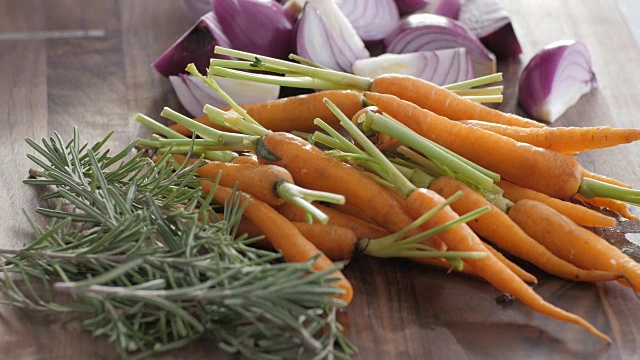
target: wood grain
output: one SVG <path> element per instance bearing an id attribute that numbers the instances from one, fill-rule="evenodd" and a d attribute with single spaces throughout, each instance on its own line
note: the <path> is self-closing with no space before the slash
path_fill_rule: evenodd
<path id="1" fill-rule="evenodd" d="M 131 120 L 139 111 L 157 119 L 163 106 L 182 110 L 167 80 L 152 70 L 149 64 L 194 22 L 180 1 L 134 0 L 57 0 L 0 0 L 0 35 L 14 34 L 16 39 L 0 39 L 0 122 L 5 130 L 0 133 L 4 154 L 0 159 L 0 180 L 5 185 L 0 197 L 3 215 L 0 221 L 0 247 L 17 248 L 31 240 L 31 233 L 22 211 L 36 207 L 41 190 L 21 184 L 31 164 L 25 156 L 29 149 L 23 139 L 50 136 L 54 131 L 68 137 L 76 125 L 89 143 L 115 130 L 111 147 L 120 147 L 147 131 Z M 340 315 L 352 341 L 360 348 L 359 359 L 635 359 L 640 355 L 640 301 L 630 290 L 613 283 L 597 285 L 567 282 L 541 273 L 527 264 L 521 264 L 540 278 L 536 289 L 546 300 L 586 318 L 615 340 L 608 347 L 578 327 L 538 315 L 516 302 L 498 305 L 495 300 L 500 294 L 484 282 L 464 275 L 448 274 L 406 261 L 357 258 L 347 267 L 346 275 L 353 281 L 356 293 L 352 306 Z M 514 0 L 505 1 L 524 51 L 519 58 L 501 61 L 498 68 L 504 72 L 505 102 L 498 106 L 503 110 L 522 114 L 515 97 L 518 75 L 536 50 L 557 39 L 573 38 L 585 41 L 590 49 L 599 85 L 555 123 L 561 126 L 607 125 L 637 127 L 640 105 L 636 83 L 640 78 L 640 50 L 623 22 L 615 1 L 601 0 L 536 1 Z M 94 338 L 80 330 L 79 325 L 56 316 L 42 315 L 3 306 L 0 310 L 0 359 L 118 359 L 118 355 L 106 339 Z M 610 149 L 587 152 L 579 157 L 587 169 L 618 178 L 640 188 L 640 145 L 632 144 Z M 636 256 L 640 253 L 640 227 L 635 222 L 621 221 L 617 229 L 597 232 Z M 204 341 L 154 359 L 220 359 L 232 358 L 219 353 L 211 343 Z M 76 30 L 97 32 L 91 36 L 47 38 L 46 34 Z"/>

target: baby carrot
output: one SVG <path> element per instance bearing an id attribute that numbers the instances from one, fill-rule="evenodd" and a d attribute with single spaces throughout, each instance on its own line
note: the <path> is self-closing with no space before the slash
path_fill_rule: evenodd
<path id="1" fill-rule="evenodd" d="M 366 92 L 364 97 L 373 103 L 382 111 L 424 137 L 483 167 L 498 173 L 504 178 L 524 187 L 531 188 L 557 198 L 569 198 L 577 193 L 581 184 L 582 167 L 576 160 L 563 154 L 521 143 L 509 138 L 487 131 L 466 126 L 421 108 L 414 104 L 391 95 Z"/>
<path id="2" fill-rule="evenodd" d="M 574 155 L 584 151 L 609 147 L 628 143 L 640 140 L 640 129 L 630 128 L 615 128 L 607 126 L 589 127 L 560 127 L 526 128 L 517 127 L 483 121 L 473 120 L 460 121 L 466 125 L 476 127 L 506 136 L 523 143 L 527 143 L 538 147 Z"/>
<path id="3" fill-rule="evenodd" d="M 320 205 L 316 205 L 317 208 L 327 215 L 329 219 L 326 225 L 335 225 L 347 228 L 353 230 L 357 237 L 373 239 L 388 235 L 389 232 L 383 228 L 370 222 L 365 221 L 337 210 L 333 208 Z M 293 222 L 301 222 L 306 221 L 307 216 L 303 210 L 298 207 L 285 203 L 275 208 L 278 212 Z"/>
<path id="4" fill-rule="evenodd" d="M 494 256 L 488 256 L 478 259 L 467 259 L 464 263 L 470 265 L 472 269 L 498 289 L 513 296 L 534 310 L 541 313 L 557 319 L 573 323 L 582 327 L 606 342 L 610 342 L 610 338 L 579 316 L 569 313 L 545 301 L 526 284 Z M 463 224 L 440 234 L 441 239 L 446 243 L 449 249 L 460 251 L 486 251 L 486 248 L 471 229 Z M 416 189 L 407 199 L 408 210 L 415 216 L 434 206 L 442 201 L 442 197 L 433 191 L 426 189 Z M 458 216 L 449 206 L 439 212 L 434 217 L 426 222 L 442 223 Z M 539 224 L 543 222 L 535 222 Z"/>
<path id="5" fill-rule="evenodd" d="M 345 195 L 346 203 L 350 203 L 366 213 L 380 226 L 391 232 L 395 232 L 404 228 L 413 221 L 398 199 L 397 195 L 380 185 L 357 169 L 337 160 L 306 141 L 288 133 L 277 132 L 264 136 L 260 141 L 256 152 L 261 163 L 274 164 L 283 167 L 289 171 L 298 185 L 307 188 L 330 192 Z"/>
<path id="6" fill-rule="evenodd" d="M 258 103 L 240 105 L 252 117 L 265 128 L 275 132 L 290 132 L 294 131 L 311 132 L 319 129 L 313 124 L 314 118 L 321 118 L 334 127 L 340 127 L 336 117 L 321 101 L 325 98 L 330 98 L 346 114 L 352 115 L 363 107 L 362 94 L 353 91 L 343 90 L 327 90 L 294 96 Z M 229 130 L 209 121 L 206 114 L 195 119 L 199 122 L 220 130 Z M 191 131 L 180 124 L 170 125 L 171 129 L 184 135 L 191 136 Z"/>
<path id="7" fill-rule="evenodd" d="M 538 122 L 517 115 L 502 112 L 467 99 L 446 88 L 424 80 L 410 76 L 397 74 L 385 74 L 373 79 L 368 91 L 392 95 L 452 120 L 467 120 L 472 119 L 498 123 L 511 126 L 541 128 L 546 126 Z"/>
<path id="8" fill-rule="evenodd" d="M 248 193 L 270 205 L 280 205 L 286 201 L 277 194 L 277 187 L 284 182 L 293 183 L 294 181 L 291 175 L 288 171 L 281 167 L 273 165 L 261 165 L 229 163 L 210 161 L 196 169 L 197 174 L 202 177 L 214 180 L 219 179 L 218 181 L 221 186 L 230 187 L 237 186 L 238 190 Z M 185 157 L 180 155 L 174 155 L 174 157 L 180 164 L 188 160 Z M 189 163 L 195 161 L 195 159 L 188 159 Z"/>
<path id="9" fill-rule="evenodd" d="M 495 257 L 501 262 L 511 271 L 522 280 L 529 283 L 537 284 L 537 278 L 510 260 L 500 252 L 487 243 L 483 241 L 483 244 L 487 251 Z M 468 266 L 468 264 L 465 265 Z"/>
<path id="10" fill-rule="evenodd" d="M 203 180 L 199 183 L 205 193 L 212 193 L 214 199 L 220 203 L 240 201 L 241 204 L 246 204 L 243 214 L 255 224 L 269 240 L 274 248 L 282 253 L 284 259 L 289 262 L 305 262 L 317 257 L 312 265 L 315 271 L 324 271 L 335 267 L 334 263 L 306 238 L 285 218 L 267 204 L 247 194 L 240 192 L 235 192 L 229 188 L 217 185 L 210 181 Z M 352 301 L 353 294 L 353 287 L 340 270 L 336 270 L 333 274 L 337 280 L 332 284 L 343 291 L 336 297 L 348 304 Z"/>
<path id="11" fill-rule="evenodd" d="M 500 188 L 504 190 L 503 196 L 514 203 L 520 200 L 525 199 L 537 200 L 546 204 L 575 222 L 580 225 L 592 227 L 616 227 L 616 219 L 580 205 L 567 201 L 557 199 L 533 190 L 521 187 L 505 180 L 501 180 L 497 184 Z"/>
<path id="12" fill-rule="evenodd" d="M 628 207 L 625 203 L 611 199 L 598 197 L 590 198 L 577 194 L 574 198 L 579 201 L 602 209 L 606 209 L 610 210 L 627 219 L 635 221 L 640 221 L 640 218 L 637 217 L 630 212 Z"/>
<path id="13" fill-rule="evenodd" d="M 515 203 L 508 215 L 528 234 L 560 257 L 582 268 L 604 271 L 621 273 L 625 279 L 636 291 L 640 290 L 640 265 L 617 248 L 594 233 L 576 224 L 566 217 L 541 202 L 525 199 Z"/>
<path id="14" fill-rule="evenodd" d="M 466 213 L 480 207 L 489 205 L 491 210 L 474 220 L 467 223 L 474 232 L 507 252 L 531 263 L 550 274 L 570 280 L 591 282 L 613 280 L 619 278 L 620 274 L 605 272 L 584 270 L 560 258 L 528 235 L 511 220 L 508 215 L 491 204 L 479 193 L 468 186 L 457 180 L 449 177 L 439 177 L 431 182 L 428 188 L 447 198 L 458 191 L 463 191 L 463 196 L 461 200 L 451 204 L 451 208 L 459 214 Z"/>

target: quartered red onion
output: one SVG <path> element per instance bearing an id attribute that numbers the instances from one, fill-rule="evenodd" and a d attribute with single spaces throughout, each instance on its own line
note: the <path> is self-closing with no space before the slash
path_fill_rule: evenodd
<path id="1" fill-rule="evenodd" d="M 409 14 L 425 8 L 430 4 L 430 0 L 395 0 L 397 6 L 401 15 Z"/>
<path id="2" fill-rule="evenodd" d="M 190 63 L 194 63 L 200 72 L 205 72 L 210 63 L 210 58 L 219 56 L 214 56 L 214 49 L 217 44 L 226 48 L 230 46 L 229 41 L 222 31 L 215 17 L 211 11 L 203 16 L 169 48 L 159 57 L 152 63 L 152 67 L 164 76 L 177 75 L 177 74 L 186 73 L 185 68 Z"/>
<path id="3" fill-rule="evenodd" d="M 444 85 L 471 79 L 473 76 L 472 66 L 470 58 L 467 54 L 465 48 L 457 48 L 453 49 L 448 49 L 401 54 L 386 54 L 356 61 L 352 68 L 353 74 L 365 77 L 374 78 L 380 75 L 388 73 L 394 73 L 413 76 L 424 79 L 439 85 Z"/>
<path id="4" fill-rule="evenodd" d="M 505 57 L 516 56 L 522 53 L 521 47 L 512 25 L 509 15 L 500 0 L 465 0 L 459 12 L 458 20 L 468 28 L 474 35 L 478 37 L 483 44 L 499 58 Z"/>
<path id="5" fill-rule="evenodd" d="M 194 76 L 185 74 L 181 74 L 176 76 L 169 76 L 170 81 L 179 100 L 185 109 L 194 117 L 201 116 L 203 112 L 204 105 L 208 104 L 215 107 L 220 108 L 228 106 L 227 102 L 216 93 L 198 78 Z M 214 76 L 215 80 L 226 93 L 236 102 L 240 104 L 247 104 L 278 99 L 280 87 L 276 85 L 257 83 L 248 81 Z"/>
<path id="6" fill-rule="evenodd" d="M 437 5 L 430 13 L 443 16 L 453 19 L 458 19 L 460 12 L 465 0 L 439 0 Z"/>
<path id="7" fill-rule="evenodd" d="M 597 85 L 596 78 L 592 68 L 591 58 L 587 47 L 583 42 L 572 40 L 562 40 L 548 45 L 534 55 L 525 67 L 519 80 L 518 100 L 523 109 L 536 119 L 553 122 L 572 106 L 585 94 Z"/>
<path id="8" fill-rule="evenodd" d="M 231 48 L 277 58 L 286 59 L 293 49 L 294 34 L 292 21 L 288 12 L 286 12 L 281 4 L 274 0 L 213 0 L 213 11 L 219 22 L 221 28 L 228 39 Z"/>
<path id="9" fill-rule="evenodd" d="M 333 0 L 308 0 L 305 5 L 297 24 L 296 45 L 298 55 L 318 64 L 334 70 L 350 72 L 353 61 L 371 56 L 369 52 L 349 21 L 340 10 Z"/>
<path id="10" fill-rule="evenodd" d="M 335 0 L 339 8 L 350 22 L 362 40 L 366 42 L 372 42 L 384 39 L 395 27 L 398 23 L 400 19 L 399 11 L 394 0 Z"/>
<path id="11" fill-rule="evenodd" d="M 385 39 L 386 51 L 390 53 L 409 53 L 421 51 L 429 51 L 453 48 L 464 47 L 471 59 L 473 66 L 473 74 L 477 77 L 495 73 L 496 69 L 496 59 L 494 54 L 490 51 L 463 25 L 455 20 L 443 16 L 425 13 L 421 13 L 408 16 L 401 21 L 398 27 Z"/>

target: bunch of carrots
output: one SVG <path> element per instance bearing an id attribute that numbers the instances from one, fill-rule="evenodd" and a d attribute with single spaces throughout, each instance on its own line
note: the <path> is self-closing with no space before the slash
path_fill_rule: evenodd
<path id="1" fill-rule="evenodd" d="M 248 61 L 213 60 L 208 75 L 199 74 L 193 65 L 186 69 L 228 100 L 228 110 L 205 106 L 205 116 L 194 120 L 166 108 L 161 115 L 177 124 L 166 127 L 141 114 L 135 118 L 155 131 L 151 138 L 138 140 L 138 146 L 157 150 L 156 161 L 172 161 L 178 166 L 197 166 L 201 187 L 219 202 L 240 201 L 246 205 L 239 233 L 265 237 L 255 246 L 267 246 L 281 252 L 286 261 L 300 262 L 315 258 L 314 266 L 318 270 L 335 267 L 334 262 L 347 260 L 359 254 L 383 257 L 405 257 L 421 263 L 452 269 L 483 278 L 499 290 L 510 295 L 542 314 L 581 326 L 608 343 L 609 337 L 581 318 L 547 302 L 534 291 L 535 277 L 507 259 L 504 253 L 526 260 L 550 274 L 570 280 L 591 282 L 616 281 L 636 292 L 640 287 L 640 265 L 586 227 L 616 227 L 616 219 L 579 203 L 611 210 L 631 220 L 638 220 L 628 211 L 627 204 L 640 204 L 640 192 L 617 180 L 584 170 L 574 156 L 581 152 L 640 140 L 640 129 L 588 128 L 551 128 L 531 120 L 484 106 L 480 89 L 463 90 L 474 82 L 443 87 L 416 78 L 389 74 L 371 80 L 320 68 L 220 48 L 216 52 Z M 263 103 L 238 105 L 212 80 L 212 74 L 318 89 L 315 93 L 290 97 Z M 343 290 L 340 299 L 347 305 L 353 297 L 353 288 L 341 271 L 335 271 L 335 286 Z M 266 75 L 229 69 L 256 69 L 297 76 Z"/>

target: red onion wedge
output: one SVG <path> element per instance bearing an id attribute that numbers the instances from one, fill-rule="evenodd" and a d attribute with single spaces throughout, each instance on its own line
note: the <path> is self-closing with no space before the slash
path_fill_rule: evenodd
<path id="1" fill-rule="evenodd" d="M 350 22 L 362 40 L 366 42 L 374 42 L 384 39 L 396 26 L 400 22 L 400 17 L 398 9 L 394 0 L 336 0 L 338 7 Z"/>
<path id="2" fill-rule="evenodd" d="M 445 85 L 468 80 L 473 78 L 472 66 L 470 58 L 467 54 L 465 48 L 456 48 L 454 49 L 448 49 L 401 54 L 383 54 L 379 56 L 356 61 L 353 66 L 352 73 L 359 76 L 374 78 L 380 75 L 388 73 L 394 73 L 413 76 L 427 80 L 438 85 Z"/>
<path id="3" fill-rule="evenodd" d="M 426 8 L 430 4 L 430 0 L 395 0 L 396 4 L 401 15 L 406 15 Z"/>
<path id="4" fill-rule="evenodd" d="M 166 51 L 151 64 L 161 74 L 165 76 L 175 75 L 186 73 L 185 68 L 190 63 L 194 63 L 200 71 L 205 71 L 209 64 L 211 57 L 214 57 L 214 49 L 216 45 L 228 47 L 229 43 L 226 37 L 221 30 L 213 12 L 209 12 L 203 16 Z"/>
<path id="5" fill-rule="evenodd" d="M 354 61 L 371 56 L 369 52 L 351 24 L 337 6 L 333 0 L 307 0 L 298 22 L 298 27 L 296 40 L 297 54 L 315 63 L 334 70 L 349 72 Z"/>
<path id="6" fill-rule="evenodd" d="M 468 28 L 474 35 L 478 37 L 483 44 L 499 58 L 516 56 L 522 53 L 521 47 L 512 25 L 509 15 L 499 0 L 465 0 L 460 10 L 458 20 Z"/>
<path id="7" fill-rule="evenodd" d="M 390 53 L 409 53 L 423 51 L 429 51 L 453 48 L 464 47 L 471 59 L 473 67 L 473 74 L 477 77 L 496 73 L 496 56 L 491 52 L 463 25 L 455 20 L 439 15 L 422 13 L 410 15 L 403 19 L 393 32 L 385 39 L 386 51 Z"/>
<path id="8" fill-rule="evenodd" d="M 462 7 L 466 0 L 439 0 L 437 5 L 430 13 L 443 16 L 453 19 L 458 19 L 460 12 Z"/>
<path id="9" fill-rule="evenodd" d="M 203 115 L 203 109 L 206 104 L 219 108 L 228 106 L 227 102 L 199 79 L 191 75 L 182 74 L 175 76 L 169 76 L 169 79 L 179 100 L 185 109 L 194 117 Z M 241 80 L 213 76 L 214 79 L 227 94 L 239 104 L 254 103 L 278 99 L 280 89 L 279 85 L 264 84 Z"/>
<path id="10" fill-rule="evenodd" d="M 286 59 L 293 49 L 294 33 L 291 17 L 281 4 L 274 0 L 213 0 L 213 11 L 219 22 L 221 28 L 229 40 L 230 47 L 240 50 L 282 59 Z"/>
<path id="11" fill-rule="evenodd" d="M 534 55 L 525 67 L 519 79 L 519 85 L 518 100 L 523 109 L 537 119 L 552 123 L 585 94 L 597 85 L 596 78 L 593 71 L 589 52 L 587 46 L 580 41 L 568 40 L 562 40 L 548 45 Z"/>

